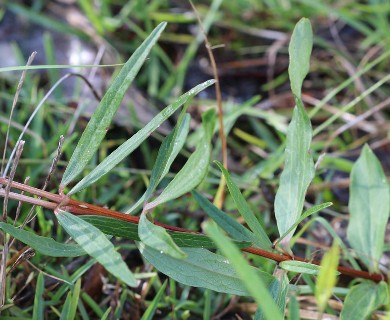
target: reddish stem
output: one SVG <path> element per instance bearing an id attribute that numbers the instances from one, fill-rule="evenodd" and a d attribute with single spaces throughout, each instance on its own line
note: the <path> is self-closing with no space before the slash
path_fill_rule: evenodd
<path id="1" fill-rule="evenodd" d="M 82 202 L 68 198 L 65 205 L 60 208 L 76 215 L 88 215 L 103 216 L 112 218 L 136 224 L 139 222 L 139 217 L 134 216 L 94 205 L 88 203 Z M 51 210 L 57 209 L 65 197 L 45 191 L 20 183 L 12 181 L 10 187 L 20 190 L 42 197 L 52 200 L 53 202 L 46 201 L 11 192 L 9 194 L 9 198 L 28 203 L 38 205 Z M 294 260 L 320 265 L 320 261 L 313 261 L 297 257 L 294 258 L 284 254 L 280 254 L 253 247 L 242 248 L 243 251 L 279 262 L 285 261 Z M 385 281 L 385 276 L 381 274 L 370 274 L 369 272 L 357 270 L 342 266 L 338 266 L 338 271 L 342 274 L 353 277 L 365 278 L 376 282 Z M 189 233 L 201 233 L 177 227 L 172 226 L 157 222 L 154 223 L 168 230 L 173 231 Z M 6 185 L 8 180 L 0 177 L 0 184 Z M 0 196 L 4 197 L 6 192 L 2 189 L 0 189 Z"/>

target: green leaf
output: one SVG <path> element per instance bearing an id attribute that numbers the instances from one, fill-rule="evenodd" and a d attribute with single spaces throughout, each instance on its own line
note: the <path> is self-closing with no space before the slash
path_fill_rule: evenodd
<path id="1" fill-rule="evenodd" d="M 48 256 L 57 257 L 75 257 L 87 254 L 79 245 L 75 244 L 65 244 L 57 242 L 51 238 L 39 236 L 34 233 L 23 230 L 6 223 L 0 221 L 0 228 L 20 241 L 28 245 L 37 251 Z"/>
<path id="2" fill-rule="evenodd" d="M 163 284 L 158 291 L 153 300 L 151 304 L 150 304 L 145 312 L 142 317 L 141 320 L 153 320 L 155 312 L 158 306 L 159 301 L 160 301 L 164 294 L 167 283 L 167 280 L 165 280 Z"/>
<path id="3" fill-rule="evenodd" d="M 141 196 L 139 200 L 126 211 L 126 213 L 131 214 L 140 207 L 143 203 L 149 199 L 156 188 L 161 181 L 169 171 L 171 165 L 174 160 L 182 148 L 184 144 L 189 131 L 190 118 L 190 114 L 183 114 L 183 116 L 180 116 L 175 128 L 164 140 L 161 145 L 154 165 L 152 171 L 148 187 L 146 191 L 143 196 Z"/>
<path id="4" fill-rule="evenodd" d="M 300 320 L 299 307 L 299 303 L 296 298 L 296 296 L 292 294 L 289 299 L 288 310 L 288 320 Z"/>
<path id="5" fill-rule="evenodd" d="M 281 313 L 284 314 L 286 304 L 286 300 L 287 294 L 289 290 L 289 280 L 285 272 L 277 268 L 276 273 L 277 279 L 271 283 L 269 290 L 272 297 L 273 301 L 275 301 Z M 262 320 L 267 318 L 265 314 L 259 306 L 255 315 L 255 320 Z"/>
<path id="6" fill-rule="evenodd" d="M 373 311 L 377 309 L 380 306 L 386 304 L 388 299 L 387 284 L 384 282 L 377 284 L 367 281 L 352 287 L 345 300 L 343 308 L 341 312 L 340 319 L 345 320 L 354 319 L 358 314 L 360 319 L 367 319 Z"/>
<path id="7" fill-rule="evenodd" d="M 109 272 L 130 286 L 135 287 L 137 284 L 136 279 L 122 259 L 121 255 L 116 251 L 113 245 L 101 231 L 97 228 L 78 217 L 58 208 L 55 212 L 58 220 L 61 225 L 66 231 L 88 254 L 94 258 Z"/>
<path id="8" fill-rule="evenodd" d="M 214 220 L 220 227 L 230 235 L 233 239 L 245 241 L 251 241 L 257 246 L 261 245 L 258 239 L 252 232 L 222 211 L 213 204 L 201 194 L 195 190 L 193 190 L 192 193 L 195 199 L 208 216 Z"/>
<path id="9" fill-rule="evenodd" d="M 300 218 L 280 237 L 274 244 L 275 246 L 282 240 L 293 230 L 306 218 L 334 204 L 331 202 L 327 202 L 321 204 L 315 205 L 310 208 L 304 212 Z"/>
<path id="10" fill-rule="evenodd" d="M 148 55 L 151 49 L 157 41 L 159 37 L 166 25 L 165 22 L 158 25 L 149 36 L 138 48 L 123 67 L 102 99 L 90 120 L 79 141 L 77 146 L 72 155 L 61 181 L 61 187 L 63 188 L 73 180 L 85 167 L 91 159 L 105 136 L 108 128 L 122 100 L 125 93 L 140 69 Z"/>
<path id="11" fill-rule="evenodd" d="M 273 299 L 268 289 L 272 282 L 278 280 L 264 272 L 269 278 L 269 280 L 273 279 L 273 281 L 267 283 L 264 277 L 259 277 L 259 274 L 255 271 L 256 269 L 250 266 L 244 258 L 238 248 L 219 230 L 217 225 L 213 221 L 209 221 L 204 227 L 206 231 L 215 242 L 222 253 L 227 257 L 248 291 L 255 300 L 267 319 L 271 320 L 278 319 L 283 319 L 283 313 L 279 310 L 278 306 Z"/>
<path id="12" fill-rule="evenodd" d="M 82 219 L 96 227 L 106 234 L 107 234 L 128 239 L 140 241 L 138 234 L 138 224 L 126 222 L 112 218 L 100 216 L 90 216 L 86 215 L 81 217 Z M 207 236 L 203 234 L 191 233 L 177 232 L 166 230 L 179 247 L 187 247 L 216 249 L 214 242 Z M 246 241 L 235 241 L 235 243 L 238 247 L 243 248 L 250 246 L 252 242 Z"/>
<path id="13" fill-rule="evenodd" d="M 203 180 L 207 173 L 211 155 L 211 138 L 215 122 L 216 114 L 214 109 L 210 109 L 202 115 L 202 123 L 204 130 L 204 136 L 199 141 L 195 151 L 191 155 L 181 170 L 176 174 L 174 178 L 157 198 L 144 206 L 144 211 L 148 211 L 160 204 L 177 198 L 195 188 Z"/>
<path id="14" fill-rule="evenodd" d="M 368 268 L 370 272 L 379 272 L 378 268 L 379 260 L 383 252 L 384 239 L 387 222 L 389 217 L 390 191 L 386 176 L 379 161 L 367 145 L 365 145 L 359 158 L 353 166 L 351 173 L 351 179 L 349 205 L 350 217 L 349 223 L 347 231 L 347 236 L 351 246 L 357 253 L 361 260 Z"/>
<path id="15" fill-rule="evenodd" d="M 72 291 L 67 293 L 68 294 L 65 301 L 64 306 L 62 310 L 60 320 L 73 320 L 75 317 L 77 309 L 79 299 L 80 295 L 81 283 L 81 279 L 78 279 Z"/>
<path id="16" fill-rule="evenodd" d="M 206 88 L 215 83 L 215 80 L 208 80 L 192 89 L 178 98 L 175 102 L 165 108 L 140 130 L 115 150 L 107 157 L 93 170 L 76 185 L 67 195 L 70 195 L 79 191 L 94 183 L 113 168 L 121 161 L 130 154 L 145 140 L 149 137 L 151 133 L 155 130 L 179 108 L 195 95 Z"/>
<path id="17" fill-rule="evenodd" d="M 177 259 L 166 255 L 157 250 L 147 246 L 141 242 L 136 243 L 142 255 L 161 272 L 179 282 L 190 286 L 207 288 L 215 291 L 244 296 L 249 294 L 240 279 L 228 260 L 224 257 L 213 253 L 207 250 L 199 248 L 183 248 L 183 251 L 189 256 L 185 259 Z M 266 287 L 275 279 L 269 274 L 250 267 L 257 277 L 261 277 Z"/>
<path id="18" fill-rule="evenodd" d="M 180 259 L 184 259 L 187 255 L 180 249 L 170 236 L 165 229 L 150 222 L 147 218 L 146 213 L 142 213 L 139 222 L 138 231 L 139 237 L 144 244 L 174 258 Z"/>
<path id="19" fill-rule="evenodd" d="M 35 290 L 36 290 L 34 298 L 34 302 L 33 315 L 32 320 L 37 320 L 44 319 L 44 305 L 45 303 L 43 297 L 45 287 L 44 286 L 44 279 L 43 274 L 41 271 L 38 275 L 38 277 Z"/>
<path id="20" fill-rule="evenodd" d="M 339 246 L 335 240 L 330 250 L 326 252 L 321 263 L 321 268 L 317 280 L 315 290 L 315 296 L 319 310 L 320 309 L 321 313 L 325 308 L 331 295 L 332 295 L 333 289 L 336 283 L 337 277 L 337 270 L 339 259 Z"/>
<path id="21" fill-rule="evenodd" d="M 179 120 L 175 128 L 164 140 L 159 151 L 158 155 L 151 174 L 149 185 L 146 191 L 145 196 L 145 201 L 148 201 L 153 192 L 166 174 L 169 172 L 170 167 L 175 159 L 182 148 L 184 144 L 189 131 L 190 120 L 191 118 L 189 114 L 184 114 Z"/>
<path id="22" fill-rule="evenodd" d="M 222 172 L 226 180 L 229 191 L 238 210 L 250 228 L 253 232 L 257 239 L 256 244 L 258 247 L 266 250 L 270 250 L 272 244 L 263 228 L 260 223 L 255 216 L 253 212 L 237 186 L 232 179 L 230 175 L 220 162 L 215 161 L 219 168 Z"/>
<path id="23" fill-rule="evenodd" d="M 287 271 L 298 273 L 301 273 L 313 275 L 318 275 L 320 271 L 321 267 L 317 265 L 305 262 L 298 261 L 294 260 L 290 260 L 288 261 L 284 261 L 279 264 L 279 267 Z M 337 274 L 341 274 L 338 271 Z"/>
<path id="24" fill-rule="evenodd" d="M 290 59 L 288 72 L 291 84 L 291 88 L 294 95 L 300 99 L 301 97 L 301 90 L 304 79 L 308 73 L 310 65 L 310 59 L 313 43 L 313 37 L 311 25 L 310 21 L 306 18 L 302 18 L 296 25 L 293 32 L 290 42 L 289 49 L 289 59 Z"/>
<path id="25" fill-rule="evenodd" d="M 312 136 L 312 131 L 310 121 L 300 100 L 296 99 L 297 105 L 294 109 L 292 120 L 288 127 L 285 154 L 285 166 L 280 178 L 280 184 L 275 197 L 275 214 L 280 235 L 284 235 L 298 220 L 301 215 L 303 207 L 306 191 L 310 183 L 314 176 L 314 163 L 310 153 L 310 147 Z M 293 228 L 281 242 L 282 246 L 286 251 L 290 251 L 289 242 L 296 228 Z"/>

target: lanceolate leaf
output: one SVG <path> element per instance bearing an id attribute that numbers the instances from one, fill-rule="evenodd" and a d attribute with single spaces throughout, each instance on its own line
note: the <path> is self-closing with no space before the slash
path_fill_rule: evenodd
<path id="1" fill-rule="evenodd" d="M 176 244 L 165 229 L 150 222 L 147 218 L 146 213 L 142 213 L 140 219 L 138 229 L 138 233 L 141 240 L 144 244 L 174 258 L 183 259 L 187 256 Z"/>
<path id="2" fill-rule="evenodd" d="M 137 246 L 144 257 L 161 272 L 179 282 L 190 286 L 207 288 L 215 291 L 244 296 L 249 294 L 239 277 L 230 263 L 225 257 L 215 254 L 207 250 L 199 248 L 183 248 L 183 251 L 189 256 L 185 259 L 177 259 L 164 254 L 159 251 L 149 247 L 141 242 L 137 242 Z M 248 266 L 256 275 L 261 278 L 265 286 L 269 286 L 274 279 L 272 276 L 255 268 Z"/>
<path id="3" fill-rule="evenodd" d="M 169 171 L 170 166 L 182 148 L 185 142 L 189 130 L 190 118 L 190 114 L 183 114 L 183 116 L 180 116 L 177 124 L 175 128 L 163 141 L 158 153 L 157 158 L 153 167 L 151 175 L 149 184 L 147 189 L 143 196 L 133 205 L 125 212 L 131 214 L 136 210 L 146 201 L 152 196 L 153 192 L 161 181 Z"/>
<path id="4" fill-rule="evenodd" d="M 174 160 L 177 156 L 184 144 L 189 131 L 190 120 L 191 118 L 189 114 L 183 114 L 179 119 L 179 121 L 175 128 L 163 142 L 158 154 L 157 158 L 152 171 L 149 185 L 145 194 L 145 201 L 148 201 L 152 193 L 161 181 L 164 176 L 169 172 L 169 169 Z"/>
<path id="5" fill-rule="evenodd" d="M 87 254 L 79 245 L 75 244 L 65 244 L 57 242 L 51 238 L 39 236 L 31 232 L 26 231 L 15 227 L 9 224 L 3 223 L 5 222 L 0 222 L 0 229 L 11 235 L 20 241 L 28 245 L 37 251 L 48 256 L 57 257 L 75 257 Z"/>
<path id="6" fill-rule="evenodd" d="M 305 211 L 299 219 L 282 235 L 278 241 L 273 244 L 275 245 L 278 243 L 294 229 L 298 226 L 299 222 L 300 223 L 306 218 L 334 204 L 331 202 L 327 202 L 325 203 L 324 203 L 312 206 L 312 207 Z"/>
<path id="7" fill-rule="evenodd" d="M 307 74 L 309 70 L 310 64 L 310 57 L 312 49 L 313 41 L 312 29 L 310 22 L 307 18 L 302 18 L 296 25 L 293 32 L 290 42 L 289 49 L 289 59 L 290 57 L 289 69 L 288 69 L 292 92 L 296 97 L 301 98 L 301 90 L 303 81 Z"/>
<path id="8" fill-rule="evenodd" d="M 204 130 L 204 135 L 198 143 L 195 151 L 189 158 L 183 167 L 176 175 L 174 178 L 157 198 L 144 206 L 144 210 L 147 211 L 160 204 L 177 198 L 195 188 L 204 178 L 207 173 L 211 155 L 211 139 L 215 121 L 215 110 L 211 109 L 203 114 L 202 119 L 202 123 Z"/>
<path id="9" fill-rule="evenodd" d="M 113 245 L 100 230 L 78 217 L 58 208 L 55 212 L 58 220 L 61 225 L 66 231 L 88 254 L 94 258 L 109 272 L 130 286 L 135 287 L 137 283 L 135 278 L 123 260 L 120 254 L 115 249 Z"/>
<path id="10" fill-rule="evenodd" d="M 301 273 L 313 275 L 318 275 L 320 271 L 321 267 L 317 265 L 305 262 L 290 260 L 286 261 L 284 261 L 279 264 L 280 268 L 284 269 L 284 270 L 297 273 Z M 339 274 L 339 271 L 335 273 Z"/>
<path id="11" fill-rule="evenodd" d="M 129 139 L 120 146 L 106 158 L 91 172 L 78 183 L 68 194 L 69 195 L 77 192 L 85 188 L 95 182 L 113 168 L 121 161 L 135 150 L 144 140 L 148 138 L 153 131 L 154 131 L 179 108 L 195 95 L 209 86 L 215 83 L 215 80 L 209 80 L 192 89 L 178 98 L 175 102 L 168 106 L 157 115 L 146 125 Z"/>
<path id="12" fill-rule="evenodd" d="M 300 100 L 296 99 L 297 105 L 294 109 L 292 120 L 288 127 L 285 154 L 285 166 L 280 178 L 280 184 L 275 199 L 275 212 L 279 234 L 284 235 L 297 221 L 301 215 L 303 207 L 306 191 L 310 183 L 314 176 L 314 163 L 310 153 L 310 147 L 312 135 L 312 131 L 310 121 Z M 289 250 L 289 242 L 295 230 L 293 227 L 293 230 L 285 236 L 281 243 L 283 248 L 288 251 Z"/>
<path id="13" fill-rule="evenodd" d="M 367 319 L 371 313 L 381 305 L 388 303 L 388 292 L 386 283 L 384 282 L 377 284 L 368 281 L 359 284 L 353 287 L 352 288 L 346 297 L 340 318 L 341 320 L 345 320 L 354 319 L 358 314 L 360 319 Z"/>
<path id="14" fill-rule="evenodd" d="M 351 173 L 351 179 L 349 205 L 350 217 L 347 234 L 348 239 L 352 247 L 357 253 L 359 257 L 368 268 L 370 272 L 377 272 L 379 260 L 383 251 L 384 239 L 387 222 L 389 217 L 390 191 L 386 176 L 379 161 L 367 145 L 364 146 L 360 157 L 353 166 Z"/>
<path id="15" fill-rule="evenodd" d="M 218 166 L 222 172 L 226 180 L 229 191 L 238 210 L 256 237 L 258 241 L 256 243 L 259 247 L 266 250 L 270 249 L 272 244 L 263 228 L 260 223 L 255 216 L 253 212 L 237 186 L 232 179 L 230 175 L 220 162 L 215 161 Z"/>
<path id="16" fill-rule="evenodd" d="M 71 182 L 82 171 L 93 156 L 106 134 L 108 128 L 121 102 L 126 91 L 132 82 L 152 48 L 167 24 L 162 22 L 149 36 L 134 53 L 123 67 L 113 82 L 95 111 L 82 135 L 76 148 L 73 153 L 62 179 L 61 184 L 62 188 Z"/>
<path id="17" fill-rule="evenodd" d="M 140 241 L 138 234 L 138 224 L 135 224 L 107 217 L 100 216 L 84 215 L 86 216 L 81 216 L 81 218 L 99 229 L 106 234 L 127 239 Z M 167 231 L 172 238 L 179 247 L 187 247 L 202 248 L 215 249 L 216 247 L 213 241 L 207 236 L 203 234 Z M 236 246 L 243 248 L 247 247 L 251 245 L 251 241 L 234 241 Z"/>
<path id="18" fill-rule="evenodd" d="M 247 241 L 251 241 L 257 246 L 262 246 L 258 239 L 252 232 L 222 211 L 213 204 L 198 192 L 194 189 L 192 192 L 196 201 L 197 201 L 201 208 L 206 212 L 208 216 L 214 220 L 218 225 L 230 235 L 233 239 Z"/>

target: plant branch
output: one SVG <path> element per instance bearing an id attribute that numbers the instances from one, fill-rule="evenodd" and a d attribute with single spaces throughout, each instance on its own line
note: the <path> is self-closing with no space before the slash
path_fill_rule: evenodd
<path id="1" fill-rule="evenodd" d="M 0 184 L 5 185 L 9 183 L 11 187 L 20 190 L 39 196 L 46 198 L 54 202 L 46 201 L 12 192 L 9 193 L 9 198 L 24 202 L 41 206 L 48 209 L 53 210 L 59 206 L 63 200 L 63 196 L 62 196 L 45 191 L 20 183 L 12 181 L 12 182 L 4 178 L 0 178 Z M 61 208 L 64 210 L 77 215 L 87 215 L 104 216 L 132 223 L 138 224 L 139 220 L 139 217 L 133 216 L 120 212 L 97 206 L 87 203 L 74 200 L 69 198 L 65 205 Z M 277 253 L 253 247 L 246 248 L 240 250 L 278 262 L 291 260 L 295 260 L 309 263 L 317 265 L 321 265 L 319 261 L 313 261 L 297 257 L 292 257 L 285 254 Z M 357 277 L 371 280 L 376 282 L 385 281 L 386 279 L 384 275 L 380 274 L 370 274 L 369 272 L 365 271 L 356 270 L 352 268 L 342 266 L 338 266 L 338 271 L 342 274 L 353 277 Z M 168 225 L 155 221 L 154 223 L 168 230 L 187 233 L 196 233 L 193 231 Z M 0 189 L 0 197 L 5 197 L 5 189 Z"/>

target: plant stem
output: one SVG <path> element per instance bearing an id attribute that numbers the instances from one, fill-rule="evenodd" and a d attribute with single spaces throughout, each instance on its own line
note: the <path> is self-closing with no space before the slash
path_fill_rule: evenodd
<path id="1" fill-rule="evenodd" d="M 136 224 L 139 222 L 139 217 L 133 216 L 120 212 L 97 206 L 88 203 L 82 202 L 68 198 L 67 200 L 61 208 L 64 210 L 76 215 L 88 215 L 103 216 L 112 218 Z M 11 187 L 20 190 L 30 193 L 34 195 L 46 198 L 54 202 L 46 201 L 11 192 L 8 194 L 9 198 L 20 201 L 41 206 L 48 209 L 53 210 L 59 206 L 65 198 L 63 196 L 45 191 L 17 182 L 11 181 Z M 241 250 L 249 253 L 279 262 L 291 260 L 295 260 L 309 263 L 317 265 L 321 265 L 319 261 L 313 261 L 297 257 L 292 257 L 288 255 L 272 252 L 258 248 L 252 247 L 242 248 Z M 363 278 L 378 282 L 387 280 L 383 274 L 371 274 L 368 272 L 342 266 L 338 266 L 338 271 L 342 274 L 353 277 Z M 156 221 L 154 223 L 168 230 L 187 233 L 199 233 L 193 231 L 160 223 Z M 10 181 L 0 177 L 0 185 L 7 185 Z M 0 197 L 4 197 L 6 193 L 4 189 L 0 188 Z"/>

